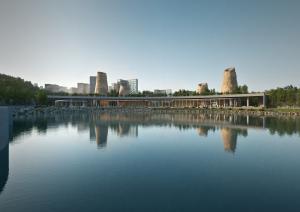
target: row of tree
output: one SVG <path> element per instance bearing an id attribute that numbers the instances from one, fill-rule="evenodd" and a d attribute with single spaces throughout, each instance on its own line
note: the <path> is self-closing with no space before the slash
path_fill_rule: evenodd
<path id="1" fill-rule="evenodd" d="M 42 105 L 47 104 L 47 94 L 49 94 L 45 90 L 33 85 L 30 81 L 26 81 L 20 78 L 13 77 L 4 74 L 0 74 L 0 105 L 6 105 L 35 104 Z M 266 91 L 267 97 L 267 103 L 269 107 L 292 106 L 300 107 L 300 88 L 291 85 L 281 88 L 279 87 L 275 89 L 268 90 Z M 158 94 L 151 91 L 145 91 L 134 94 L 128 96 L 143 97 L 166 96 L 166 94 Z M 198 95 L 195 91 L 191 91 L 182 89 L 177 91 L 172 94 L 174 96 L 193 96 Z M 238 87 L 234 93 L 240 94 L 244 94 L 248 93 L 248 89 L 247 85 L 243 85 Z M 220 94 L 213 89 L 207 89 L 207 91 L 201 95 L 213 95 Z M 114 97 L 118 96 L 118 92 L 113 90 L 107 95 Z M 62 93 L 58 95 L 69 95 L 66 93 Z"/>
<path id="2" fill-rule="evenodd" d="M 33 85 L 32 84 L 31 82 L 23 80 L 23 79 L 10 76 L 2 74 L 0 74 L 0 105 L 23 105 L 42 104 L 46 104 L 47 102 L 47 97 L 45 91 Z"/>
<path id="3" fill-rule="evenodd" d="M 279 87 L 275 89 L 273 89 L 266 91 L 266 92 L 268 96 L 267 103 L 269 107 L 273 107 L 294 106 L 299 107 L 300 105 L 300 88 L 295 87 L 291 85 L 281 88 Z"/>

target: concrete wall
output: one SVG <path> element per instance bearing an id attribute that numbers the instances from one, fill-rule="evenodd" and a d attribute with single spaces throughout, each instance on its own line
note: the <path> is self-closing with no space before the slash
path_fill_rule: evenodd
<path id="1" fill-rule="evenodd" d="M 12 126 L 12 122 L 11 111 L 9 107 L 4 107 L 0 106 L 0 151 L 5 148 L 8 144 L 9 140 L 9 136 L 10 130 Z"/>
<path id="2" fill-rule="evenodd" d="M 9 107 L 1 107 L 0 105 L 0 195 L 2 191 L 3 191 L 7 181 L 9 173 L 9 139 L 10 129 L 12 126 L 12 119 Z"/>

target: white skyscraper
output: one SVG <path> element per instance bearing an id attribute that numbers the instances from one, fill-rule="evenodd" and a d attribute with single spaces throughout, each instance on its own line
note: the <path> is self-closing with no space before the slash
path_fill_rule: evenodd
<path id="1" fill-rule="evenodd" d="M 128 80 L 128 81 L 130 88 L 130 93 L 133 94 L 137 94 L 138 92 L 138 79 L 132 79 Z"/>

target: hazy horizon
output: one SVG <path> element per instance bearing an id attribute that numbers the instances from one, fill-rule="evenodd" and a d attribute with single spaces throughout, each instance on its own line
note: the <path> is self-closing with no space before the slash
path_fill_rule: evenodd
<path id="1" fill-rule="evenodd" d="M 230 1 L 180 1 L 109 0 L 103 1 L 91 0 L 26 0 L 0 0 L 0 73 L 17 76 L 41 85 L 51 83 L 69 87 L 74 87 L 79 82 L 89 83 L 89 76 L 96 75 L 96 71 L 102 71 L 107 73 L 109 85 L 120 78 L 125 79 L 137 78 L 139 82 L 139 90 L 168 89 L 176 90 L 181 89 L 195 90 L 198 83 L 207 82 L 210 88 L 220 89 L 224 69 L 235 66 L 239 85 L 247 84 L 250 91 L 257 91 L 289 85 L 300 86 L 300 66 L 299 62 L 300 54 L 300 24 L 300 1 L 292 0 L 282 1 L 276 0 Z"/>

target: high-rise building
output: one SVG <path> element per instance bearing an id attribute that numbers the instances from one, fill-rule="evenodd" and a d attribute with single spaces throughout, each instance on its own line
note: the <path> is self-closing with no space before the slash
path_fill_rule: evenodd
<path id="1" fill-rule="evenodd" d="M 74 87 L 71 87 L 70 89 L 70 93 L 73 94 L 78 93 L 78 88 Z"/>
<path id="2" fill-rule="evenodd" d="M 90 89 L 89 93 L 91 94 L 95 93 L 96 78 L 96 76 L 90 76 Z"/>
<path id="3" fill-rule="evenodd" d="M 69 89 L 67 87 L 61 86 L 54 84 L 45 84 L 45 90 L 50 92 L 53 93 L 63 92 L 68 93 L 69 91 Z"/>
<path id="4" fill-rule="evenodd" d="M 53 84 L 45 84 L 45 90 L 50 92 L 55 93 L 59 92 L 59 85 Z"/>
<path id="5" fill-rule="evenodd" d="M 154 92 L 154 94 L 159 95 L 167 95 L 168 96 L 172 94 L 172 90 L 170 89 L 166 89 L 162 90 L 158 89 L 155 89 Z"/>
<path id="6" fill-rule="evenodd" d="M 77 83 L 77 93 L 82 94 L 88 94 L 90 90 L 90 85 L 86 83 Z"/>
<path id="7" fill-rule="evenodd" d="M 129 79 L 131 80 L 127 80 L 129 84 L 130 88 L 130 93 L 133 94 L 137 94 L 138 92 L 138 79 Z"/>

